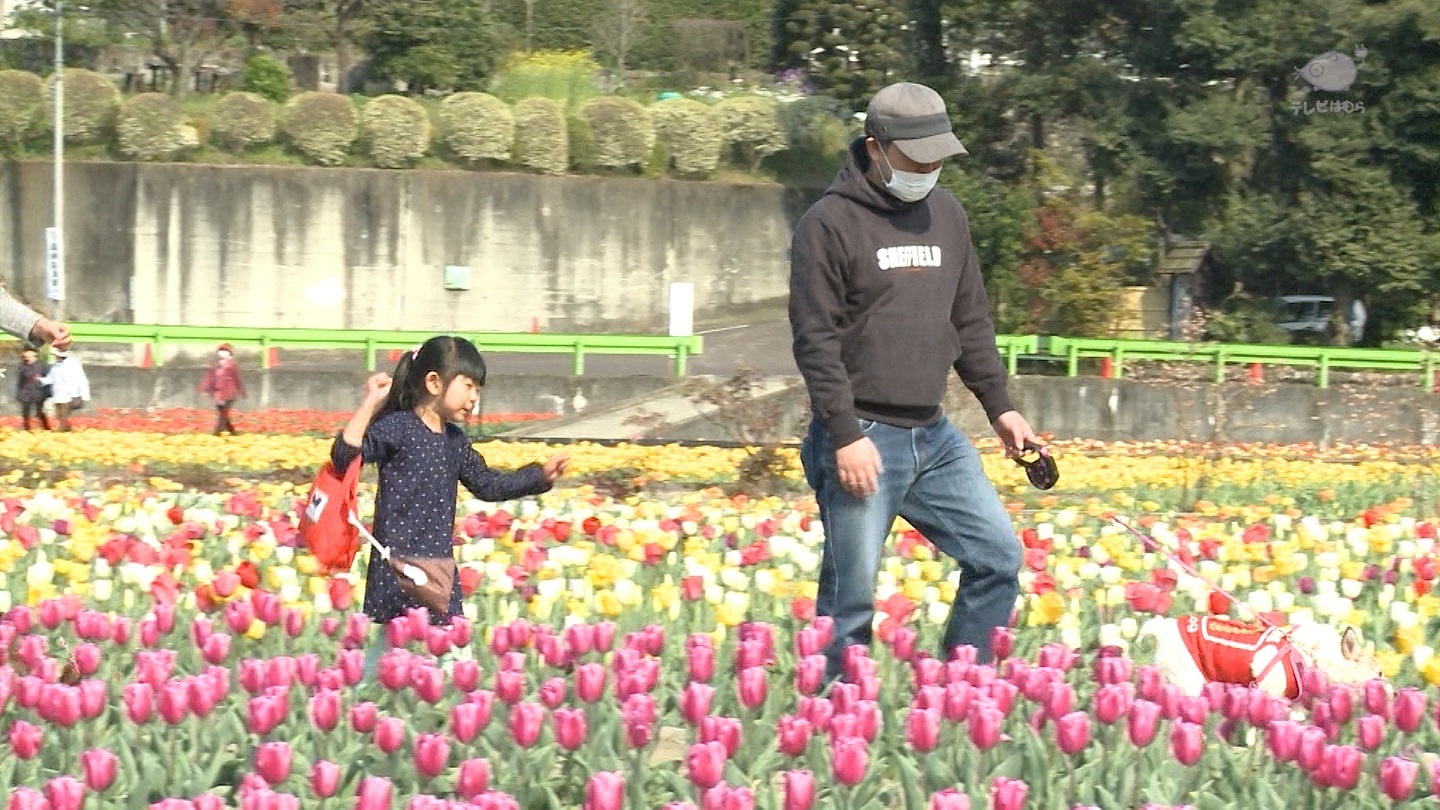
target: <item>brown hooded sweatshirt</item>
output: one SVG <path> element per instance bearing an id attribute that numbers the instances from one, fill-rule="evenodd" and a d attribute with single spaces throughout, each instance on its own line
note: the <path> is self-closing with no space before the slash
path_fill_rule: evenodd
<path id="1" fill-rule="evenodd" d="M 992 420 L 1013 408 L 1007 392 L 1007 372 L 998 351 L 982 274 L 977 262 L 966 213 L 953 194 L 939 188 L 917 203 L 904 203 L 865 177 L 870 161 L 861 138 L 851 144 L 847 162 L 824 195 L 798 222 L 792 240 L 789 310 L 795 359 L 806 384 L 815 411 L 839 448 L 861 438 L 859 417 L 906 427 L 928 426 L 943 417 L 942 403 L 952 367 Z"/>

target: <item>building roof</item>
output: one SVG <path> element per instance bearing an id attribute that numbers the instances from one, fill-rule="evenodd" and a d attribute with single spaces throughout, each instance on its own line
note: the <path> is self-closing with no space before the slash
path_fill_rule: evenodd
<path id="1" fill-rule="evenodd" d="M 1157 274 L 1166 275 L 1197 274 L 1209 255 L 1213 244 L 1207 241 L 1178 240 L 1170 243 L 1156 270 Z"/>

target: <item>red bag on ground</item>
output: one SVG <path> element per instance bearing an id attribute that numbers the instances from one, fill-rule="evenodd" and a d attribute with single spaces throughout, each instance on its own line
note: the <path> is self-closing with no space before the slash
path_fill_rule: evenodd
<path id="1" fill-rule="evenodd" d="M 314 557 L 325 575 L 349 571 L 359 548 L 359 523 L 356 511 L 358 482 L 363 460 L 357 455 L 351 462 L 343 477 L 337 474 L 332 462 L 326 461 L 314 481 L 306 507 L 300 517 L 299 530 L 307 548 Z"/>

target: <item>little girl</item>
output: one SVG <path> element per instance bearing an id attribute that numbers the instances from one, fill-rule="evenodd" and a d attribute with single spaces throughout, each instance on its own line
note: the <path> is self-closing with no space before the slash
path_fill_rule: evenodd
<path id="1" fill-rule="evenodd" d="M 458 481 L 480 500 L 498 502 L 547 492 L 564 470 L 569 459 L 564 453 L 506 474 L 489 468 L 457 423 L 463 423 L 474 408 L 487 373 L 483 359 L 473 343 L 459 337 L 437 335 L 400 359 L 393 378 L 380 372 L 368 380 L 361 405 L 333 445 L 331 461 L 342 475 L 356 455 L 380 468 L 373 532 L 377 540 L 398 555 L 434 558 L 452 556 Z M 402 589 L 393 568 L 371 554 L 363 610 L 375 622 L 382 625 L 418 606 Z M 447 614 L 430 616 L 433 624 L 444 625 L 461 612 L 460 580 L 455 578 Z M 383 631 L 367 652 L 366 679 L 372 677 L 387 646 Z"/>

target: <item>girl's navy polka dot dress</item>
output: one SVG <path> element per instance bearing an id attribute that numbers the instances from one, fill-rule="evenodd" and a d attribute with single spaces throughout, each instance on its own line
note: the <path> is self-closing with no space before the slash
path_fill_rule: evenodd
<path id="1" fill-rule="evenodd" d="M 477 498 L 494 503 L 543 493 L 551 489 L 540 464 L 530 464 L 510 474 L 490 469 L 459 426 L 447 423 L 442 434 L 432 430 L 411 410 L 386 413 L 371 424 L 359 449 L 345 443 L 342 432 L 334 442 L 331 459 L 337 470 L 345 470 L 358 451 L 364 462 L 379 465 L 379 482 L 373 529 L 376 539 L 397 553 L 431 558 L 452 555 L 459 482 Z M 372 547 L 367 568 L 367 586 L 363 610 L 372 620 L 383 624 L 404 614 L 407 609 L 421 607 L 404 593 L 393 570 L 374 553 Z M 445 624 L 461 611 L 461 586 L 456 576 L 447 616 L 431 616 L 432 623 Z"/>

